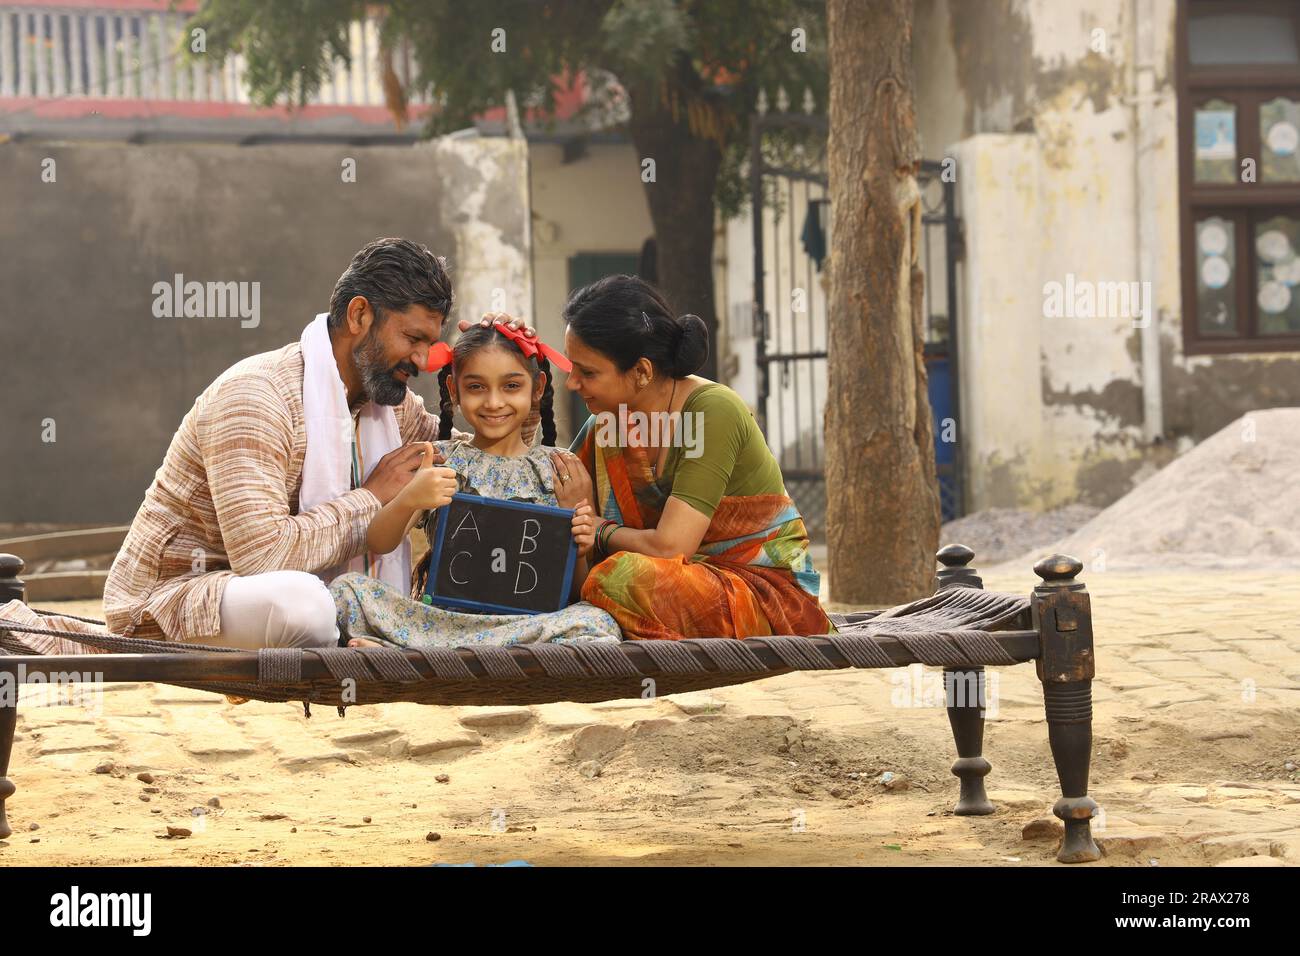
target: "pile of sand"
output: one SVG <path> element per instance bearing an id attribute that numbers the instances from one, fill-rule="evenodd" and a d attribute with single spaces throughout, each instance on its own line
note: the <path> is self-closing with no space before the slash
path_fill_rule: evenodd
<path id="1" fill-rule="evenodd" d="M 1044 547 L 1085 525 L 1101 511 L 1099 507 L 1076 503 L 1045 512 L 1021 508 L 994 507 L 963 516 L 942 525 L 940 536 L 940 546 L 959 543 L 971 548 L 975 555 L 975 566 L 982 567 L 1016 558 L 1028 551 L 1044 555 L 1049 553 Z"/>
<path id="2" fill-rule="evenodd" d="M 1077 530 L 1044 549 L 1023 555 L 1015 561 L 1023 565 L 1051 552 L 1074 555 L 1091 570 L 1136 569 L 1155 571 L 1166 569 L 1300 568 L 1300 490 L 1296 489 L 1300 466 L 1300 408 L 1280 408 L 1250 412 L 1184 454 Z"/>

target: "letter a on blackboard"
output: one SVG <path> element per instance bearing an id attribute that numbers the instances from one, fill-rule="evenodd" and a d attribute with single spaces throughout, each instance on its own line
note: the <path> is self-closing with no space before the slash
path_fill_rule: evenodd
<path id="1" fill-rule="evenodd" d="M 456 537 L 468 523 L 474 532 L 477 539 L 481 541 L 481 535 L 478 528 L 472 511 L 467 510 L 464 516 L 458 525 L 452 535 L 452 541 Z"/>
<path id="2" fill-rule="evenodd" d="M 502 573 L 507 570 L 506 561 L 506 552 L 504 548 L 495 548 L 492 552 L 492 558 L 491 571 L 495 573 Z"/>

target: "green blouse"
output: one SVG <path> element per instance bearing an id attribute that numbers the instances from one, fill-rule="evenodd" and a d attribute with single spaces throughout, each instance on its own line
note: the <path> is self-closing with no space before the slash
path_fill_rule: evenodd
<path id="1" fill-rule="evenodd" d="M 738 394 L 720 382 L 698 386 L 687 398 L 682 409 L 684 418 L 673 430 L 673 444 L 668 453 L 663 473 L 657 483 L 661 489 L 682 500 L 710 518 L 723 497 L 777 494 L 786 494 L 782 474 L 753 415 Z M 570 447 L 575 452 L 579 450 L 589 430 L 597 425 L 594 414 L 588 419 Z"/>

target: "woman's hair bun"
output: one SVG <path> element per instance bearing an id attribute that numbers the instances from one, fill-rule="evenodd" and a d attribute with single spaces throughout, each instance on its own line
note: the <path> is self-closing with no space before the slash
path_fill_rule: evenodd
<path id="1" fill-rule="evenodd" d="M 684 377 L 694 374 L 705 365 L 709 355 L 709 336 L 707 326 L 701 318 L 693 314 L 686 314 L 676 320 L 678 336 L 673 371 L 674 377 Z"/>
<path id="2" fill-rule="evenodd" d="M 679 378 L 694 374 L 707 363 L 710 348 L 708 327 L 697 315 L 689 314 L 677 318 L 660 291 L 639 277 L 628 275 L 609 275 L 573 292 L 562 310 L 568 329 L 588 347 L 610 358 L 621 372 L 628 373 L 642 357 L 648 359 L 659 374 Z"/>

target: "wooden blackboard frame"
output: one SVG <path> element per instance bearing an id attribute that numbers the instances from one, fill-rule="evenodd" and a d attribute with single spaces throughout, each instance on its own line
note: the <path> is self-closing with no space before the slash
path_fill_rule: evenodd
<path id="1" fill-rule="evenodd" d="M 425 591 L 435 606 L 476 611 L 485 610 L 500 614 L 527 614 L 534 615 L 549 612 L 500 604 L 479 602 L 437 594 L 435 590 L 450 510 L 450 506 L 439 508 L 437 530 L 430 562 Z M 491 502 L 493 507 L 500 507 L 550 516 L 565 515 L 571 520 L 575 510 L 458 492 L 451 497 L 453 501 L 460 500 L 472 503 Z M 577 555 L 577 544 L 570 536 L 557 610 L 568 605 Z"/>

